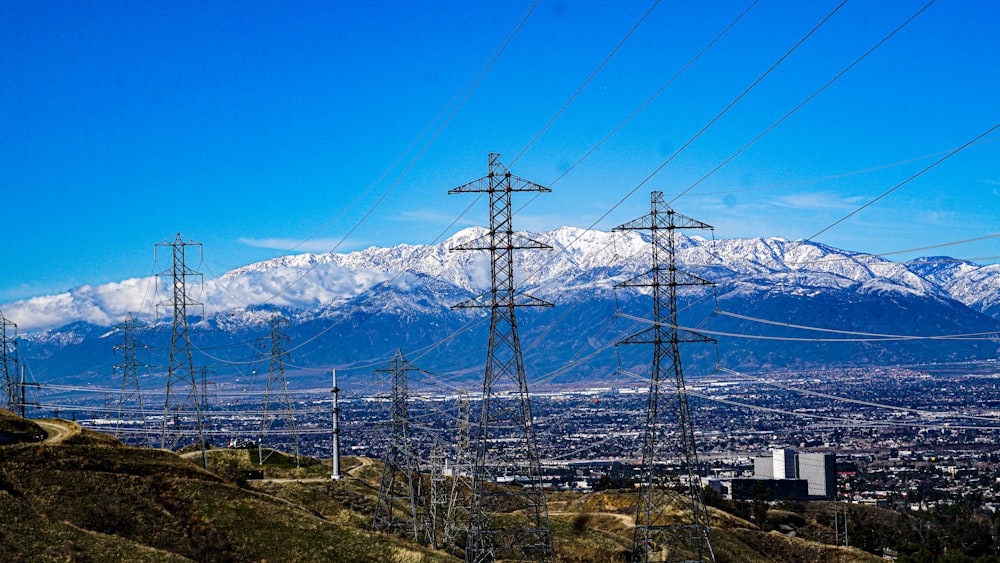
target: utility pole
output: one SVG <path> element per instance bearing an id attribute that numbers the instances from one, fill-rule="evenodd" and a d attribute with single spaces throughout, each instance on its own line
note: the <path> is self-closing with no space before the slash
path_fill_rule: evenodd
<path id="1" fill-rule="evenodd" d="M 209 382 L 208 378 L 209 374 L 214 372 L 210 371 L 205 365 L 200 368 L 201 382 L 201 411 L 203 415 L 203 422 L 204 432 L 211 445 L 211 437 L 213 433 L 213 427 L 211 418 L 209 412 L 209 397 L 208 388 Z"/>
<path id="2" fill-rule="evenodd" d="M 172 316 L 172 331 L 160 447 L 174 450 L 183 438 L 182 419 L 194 413 L 198 444 L 200 448 L 204 467 L 208 467 L 201 413 L 188 324 L 188 307 L 203 305 L 189 296 L 188 278 L 200 278 L 201 274 L 187 266 L 186 257 L 188 247 L 197 247 L 200 261 L 202 257 L 202 245 L 177 233 L 174 241 L 164 241 L 155 245 L 153 258 L 159 248 L 170 249 L 172 260 L 171 267 L 160 273 L 158 277 L 169 279 L 172 290 L 169 298 L 156 306 L 170 309 Z"/>
<path id="3" fill-rule="evenodd" d="M 849 499 L 845 498 L 844 509 L 844 533 L 845 547 L 849 548 L 848 527 L 848 507 Z"/>
<path id="4" fill-rule="evenodd" d="M 26 392 L 25 365 L 20 365 L 20 391 L 19 410 L 18 415 L 22 418 L 26 418 L 25 414 L 26 400 Z"/>
<path id="5" fill-rule="evenodd" d="M 643 440 L 641 474 L 636 511 L 632 561 L 715 561 L 708 520 L 698 468 L 698 456 L 679 349 L 680 342 L 715 342 L 709 337 L 678 327 L 677 290 L 684 286 L 704 286 L 712 283 L 677 269 L 676 246 L 681 229 L 713 229 L 709 225 L 677 213 L 664 202 L 661 192 L 651 192 L 651 213 L 617 227 L 614 231 L 650 231 L 652 246 L 652 267 L 646 273 L 621 283 L 620 287 L 650 287 L 653 304 L 653 326 L 628 337 L 616 344 L 652 344 L 654 350 Z M 682 475 L 660 469 L 667 456 L 680 458 Z M 672 378 L 673 389 L 668 385 Z"/>
<path id="6" fill-rule="evenodd" d="M 340 470 L 340 443 L 339 438 L 340 434 L 339 419 L 339 388 L 337 382 L 337 376 L 336 369 L 332 369 L 332 379 L 333 385 L 332 389 L 333 399 L 332 415 L 333 419 L 332 444 L 332 469 L 331 480 L 341 480 L 342 476 Z"/>
<path id="7" fill-rule="evenodd" d="M 18 356 L 17 324 L 9 320 L 0 311 L 0 375 L 3 379 L 4 389 L 4 407 L 13 412 L 17 413 L 17 390 Z"/>
<path id="8" fill-rule="evenodd" d="M 416 456 L 414 451 L 409 418 L 408 372 L 413 369 L 398 349 L 387 370 L 376 370 L 376 378 L 387 374 L 391 379 L 391 409 L 389 443 L 385 454 L 383 473 L 380 481 L 379 494 L 373 517 L 373 529 L 411 536 L 414 541 L 425 542 L 429 540 L 428 533 L 430 527 L 427 522 L 428 515 L 421 477 L 416 465 Z M 404 499 L 403 511 L 397 505 L 396 499 Z"/>
<path id="9" fill-rule="evenodd" d="M 285 376 L 284 363 L 288 356 L 288 352 L 283 350 L 283 342 L 289 338 L 282 334 L 282 327 L 289 327 L 289 320 L 276 313 L 270 318 L 270 342 L 271 346 L 269 367 L 258 445 L 259 462 L 262 466 L 266 459 L 263 454 L 264 441 L 278 416 L 273 416 L 269 419 L 268 413 L 274 394 L 280 392 L 284 397 L 283 424 L 291 433 L 296 467 L 300 467 L 299 446 L 292 403 L 289 395 L 287 381 Z M 278 388 L 272 392 L 272 386 Z"/>
<path id="10" fill-rule="evenodd" d="M 113 347 L 115 351 L 122 351 L 123 357 L 122 362 L 114 366 L 115 373 L 121 373 L 122 381 L 118 405 L 118 413 L 114 435 L 125 444 L 131 438 L 145 446 L 149 445 L 150 438 L 147 432 L 147 422 L 141 393 L 138 370 L 146 365 L 138 360 L 137 348 L 147 348 L 137 341 L 137 332 L 139 325 L 130 311 L 122 325 L 116 326 L 114 330 L 122 332 L 122 343 Z"/>
<path id="11" fill-rule="evenodd" d="M 472 491 L 465 561 L 471 563 L 494 561 L 554 561 L 555 555 L 545 495 L 542 485 L 540 463 L 515 314 L 515 308 L 526 306 L 551 306 L 551 304 L 515 290 L 513 249 L 547 249 L 551 247 L 513 232 L 511 196 L 512 192 L 550 192 L 550 189 L 513 175 L 499 162 L 499 153 L 490 153 L 487 176 L 453 189 L 449 193 L 486 193 L 490 198 L 490 231 L 479 239 L 457 246 L 451 250 L 489 250 L 491 262 L 491 288 L 488 294 L 459 304 L 452 308 L 487 308 L 491 313 L 489 341 L 482 390 L 481 407 L 476 436 Z M 526 517 L 518 524 L 495 516 L 504 513 L 513 513 Z M 497 480 L 509 481 L 509 485 L 498 485 Z"/>
<path id="12" fill-rule="evenodd" d="M 24 363 L 20 363 L 20 393 L 19 414 L 22 418 L 26 418 L 26 407 L 29 405 L 39 409 L 39 405 L 37 401 L 27 401 L 26 387 L 33 387 L 37 389 L 40 387 L 38 383 L 28 383 L 26 376 L 26 366 Z"/>

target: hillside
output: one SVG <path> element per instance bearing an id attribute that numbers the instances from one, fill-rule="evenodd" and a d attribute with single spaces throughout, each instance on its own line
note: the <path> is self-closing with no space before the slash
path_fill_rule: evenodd
<path id="1" fill-rule="evenodd" d="M 182 456 L 160 450 L 125 447 L 107 436 L 83 430 L 59 443 L 25 443 L 0 447 L 0 561 L 233 561 L 456 562 L 461 559 L 444 551 L 434 551 L 406 540 L 370 531 L 381 463 L 363 458 L 346 458 L 344 481 L 330 481 L 323 465 L 313 460 L 296 469 L 287 457 L 275 453 L 263 468 L 265 480 L 243 481 L 247 469 L 261 469 L 253 450 L 211 450 L 209 473 Z M 634 495 L 630 490 L 589 493 L 551 493 L 549 503 L 559 562 L 621 562 L 630 547 Z M 748 521 L 713 509 L 714 533 L 718 561 L 805 561 L 840 551 L 841 561 L 876 561 L 875 557 L 854 549 L 846 550 L 763 531 Z"/>
<path id="2" fill-rule="evenodd" d="M 362 518 L 328 518 L 309 507 L 237 485 L 170 452 L 126 447 L 86 431 L 61 444 L 19 444 L 0 447 L 0 518 L 5 523 L 0 530 L 0 561 L 243 561 L 455 561 L 452 557 L 370 531 Z"/>
<path id="3" fill-rule="evenodd" d="M 24 442 L 29 442 L 38 441 L 46 435 L 46 431 L 37 424 L 29 420 L 24 419 L 5 409 L 0 409 L 0 445 Z"/>

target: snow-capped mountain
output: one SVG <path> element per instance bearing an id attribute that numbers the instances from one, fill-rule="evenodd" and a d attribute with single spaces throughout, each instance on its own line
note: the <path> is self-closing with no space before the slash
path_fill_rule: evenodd
<path id="1" fill-rule="evenodd" d="M 949 296 L 978 311 L 995 318 L 1000 318 L 1000 264 L 980 265 L 965 261 L 952 259 L 945 257 L 933 257 L 916 260 L 907 267 L 916 274 L 922 276 L 943 291 Z"/>
<path id="2" fill-rule="evenodd" d="M 863 253 L 841 250 L 817 243 L 771 238 L 709 240 L 697 237 L 679 237 L 676 253 L 680 268 L 716 284 L 686 289 L 681 323 L 719 334 L 721 355 L 730 367 L 747 367 L 994 358 L 998 347 L 990 340 L 843 339 L 845 332 L 908 336 L 939 336 L 1000 330 L 1000 267 L 932 258 L 901 264 Z M 491 284 L 488 252 L 451 250 L 489 234 L 482 228 L 469 228 L 436 245 L 404 245 L 353 252 L 286 256 L 244 266 L 206 283 L 197 299 L 205 304 L 205 316 L 194 323 L 202 346 L 233 347 L 231 360 L 245 361 L 250 350 L 229 344 L 251 340 L 276 311 L 291 320 L 290 339 L 308 343 L 294 349 L 300 366 L 355 365 L 390 355 L 394 349 L 421 350 L 424 362 L 441 371 L 473 371 L 483 358 L 488 322 L 483 322 L 485 311 L 473 309 L 452 310 L 450 306 L 485 293 Z M 557 307 L 519 309 L 520 328 L 528 366 L 557 380 L 607 376 L 617 366 L 606 348 L 622 336 L 649 326 L 633 319 L 649 317 L 649 297 L 643 289 L 614 289 L 616 284 L 643 274 L 650 268 L 651 253 L 649 236 L 633 231 L 617 233 L 566 227 L 521 235 L 552 247 L 515 251 L 515 277 L 519 288 Z M 5 315 L 21 325 L 28 360 L 60 357 L 60 350 L 109 349 L 117 339 L 107 328 L 120 323 L 128 311 L 139 311 L 152 324 L 148 338 L 158 340 L 153 303 L 164 300 L 150 280 L 136 279 L 103 286 L 85 286 L 66 293 L 2 305 Z M 80 352 L 69 356 L 101 358 L 106 366 L 74 366 L 73 370 L 110 373 L 111 356 Z M 624 361 L 642 363 L 642 353 L 629 350 Z M 714 355 L 692 350 L 692 359 L 710 362 Z M 66 365 L 35 371 L 66 371 Z M 799 327 L 823 328 L 841 332 L 818 331 Z"/>

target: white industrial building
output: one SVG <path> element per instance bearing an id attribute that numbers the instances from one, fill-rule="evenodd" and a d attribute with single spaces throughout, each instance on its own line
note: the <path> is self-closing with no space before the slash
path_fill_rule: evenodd
<path id="1" fill-rule="evenodd" d="M 806 480 L 808 484 L 808 496 L 812 498 L 834 500 L 836 495 L 836 454 L 824 453 L 795 453 L 793 449 L 771 449 L 771 456 L 754 456 L 754 479 L 769 479 L 778 480 L 799 479 Z"/>

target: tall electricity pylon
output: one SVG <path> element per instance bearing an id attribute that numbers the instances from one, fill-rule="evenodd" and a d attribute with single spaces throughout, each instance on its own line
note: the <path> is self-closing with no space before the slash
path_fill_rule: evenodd
<path id="1" fill-rule="evenodd" d="M 401 351 L 397 350 L 388 369 L 375 371 L 377 379 L 387 375 L 391 380 L 391 407 L 389 442 L 385 455 L 383 473 L 380 481 L 379 494 L 373 517 L 373 529 L 412 537 L 413 541 L 434 543 L 428 500 L 417 465 L 409 417 L 408 372 L 414 369 L 404 358 Z"/>
<path id="2" fill-rule="evenodd" d="M 481 408 L 475 440 L 475 456 L 465 561 L 471 563 L 494 561 L 553 561 L 555 557 L 545 495 L 542 486 L 538 451 L 514 309 L 524 306 L 552 306 L 546 302 L 515 290 L 513 249 L 547 249 L 551 247 L 513 232 L 511 196 L 512 192 L 550 192 L 550 189 L 512 175 L 499 161 L 499 154 L 490 153 L 488 176 L 453 189 L 449 193 L 488 193 L 490 206 L 490 230 L 483 237 L 457 246 L 451 250 L 488 250 L 491 258 L 491 289 L 487 295 L 458 304 L 452 308 L 488 308 L 491 313 L 490 332 L 483 384 Z M 503 486 L 497 481 L 509 481 Z"/>
<path id="3" fill-rule="evenodd" d="M 679 348 L 680 342 L 715 342 L 710 338 L 678 326 L 677 292 L 679 287 L 711 285 L 708 281 L 676 269 L 676 240 L 681 229 L 713 229 L 709 225 L 676 213 L 663 200 L 661 192 L 652 192 L 650 214 L 616 227 L 615 231 L 650 231 L 652 246 L 652 267 L 648 272 L 619 284 L 620 287 L 650 287 L 653 299 L 653 326 L 622 340 L 617 344 L 652 344 L 654 348 L 646 419 L 643 436 L 641 477 L 638 491 L 632 561 L 715 561 L 708 519 L 698 472 L 698 460 L 693 426 L 683 374 Z M 682 474 L 662 470 L 662 466 L 668 457 L 680 458 Z M 673 378 L 673 389 L 669 388 L 668 378 Z"/>
<path id="4" fill-rule="evenodd" d="M 7 319 L 0 311 L 0 375 L 3 379 L 5 408 L 24 417 L 24 408 L 23 401 L 19 401 L 18 384 L 18 353 L 17 324 Z"/>
<path id="5" fill-rule="evenodd" d="M 285 376 L 284 363 L 288 356 L 288 352 L 284 350 L 283 344 L 289 338 L 282 334 L 282 327 L 289 327 L 289 320 L 275 313 L 270 320 L 270 342 L 271 346 L 268 377 L 265 394 L 258 444 L 259 464 L 263 464 L 266 458 L 263 454 L 264 443 L 277 418 L 281 418 L 285 433 L 290 431 L 296 466 L 300 466 L 299 445 L 292 402 L 289 395 L 287 381 Z M 275 395 L 280 393 L 283 397 L 284 401 L 283 409 L 277 414 L 269 415 L 269 411 Z"/>
<path id="6" fill-rule="evenodd" d="M 448 499 L 442 543 L 446 545 L 455 545 L 461 532 L 465 531 L 468 527 L 468 506 L 459 502 L 461 495 L 468 495 L 472 488 L 468 480 L 471 467 L 470 458 L 470 435 L 471 431 L 470 420 L 470 400 L 467 394 L 463 394 L 456 402 L 457 412 L 455 451 L 454 462 L 452 470 L 452 484 Z"/>
<path id="7" fill-rule="evenodd" d="M 122 378 L 121 391 L 118 403 L 118 414 L 115 430 L 115 436 L 124 443 L 136 443 L 148 447 L 150 439 L 147 429 L 147 422 L 141 392 L 138 372 L 140 367 L 146 367 L 146 364 L 138 360 L 137 349 L 146 347 L 137 341 L 137 330 L 139 325 L 130 311 L 123 324 L 114 328 L 122 333 L 122 344 L 113 346 L 115 351 L 122 351 L 122 361 L 114 366 L 116 377 L 119 373 Z"/>
<path id="8" fill-rule="evenodd" d="M 439 540 L 447 526 L 447 513 L 446 476 L 445 472 L 446 462 L 446 456 L 442 444 L 437 442 L 432 445 L 430 452 L 429 485 L 429 515 L 428 519 L 429 527 L 426 535 L 434 549 L 438 549 L 441 544 Z"/>
<path id="9" fill-rule="evenodd" d="M 164 241 L 155 245 L 154 252 L 161 248 L 169 248 L 172 256 L 172 266 L 158 275 L 171 281 L 171 297 L 156 306 L 170 309 L 172 316 L 172 332 L 160 448 L 175 449 L 184 437 L 183 425 L 189 424 L 188 418 L 193 414 L 197 433 L 197 442 L 201 449 L 203 465 L 208 467 L 200 404 L 198 398 L 198 388 L 195 374 L 188 323 L 188 306 L 201 306 L 201 303 L 191 298 L 188 291 L 188 279 L 202 276 L 186 264 L 187 247 L 197 247 L 201 259 L 202 244 L 177 235 L 173 241 Z"/>

